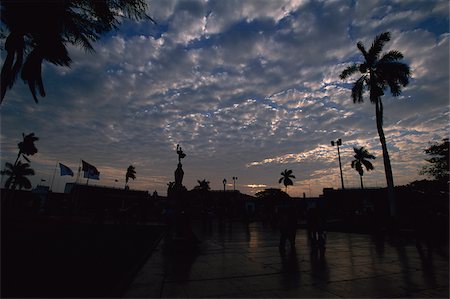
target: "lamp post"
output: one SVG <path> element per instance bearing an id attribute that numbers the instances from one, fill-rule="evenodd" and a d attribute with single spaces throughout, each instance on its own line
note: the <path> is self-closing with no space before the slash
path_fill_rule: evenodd
<path id="1" fill-rule="evenodd" d="M 233 190 L 236 191 L 235 184 L 235 183 L 238 178 L 233 176 L 232 178 L 233 180 Z"/>
<path id="2" fill-rule="evenodd" d="M 223 181 L 224 191 L 225 191 L 227 181 L 224 177 Z"/>
<path id="3" fill-rule="evenodd" d="M 344 183 L 342 169 L 340 153 L 339 146 L 343 145 L 342 144 L 342 140 L 340 139 L 336 140 L 338 141 L 331 141 L 331 145 L 334 146 L 336 145 L 337 146 L 338 154 L 339 163 L 340 171 L 341 181 L 342 189 L 346 189 L 344 187 Z"/>

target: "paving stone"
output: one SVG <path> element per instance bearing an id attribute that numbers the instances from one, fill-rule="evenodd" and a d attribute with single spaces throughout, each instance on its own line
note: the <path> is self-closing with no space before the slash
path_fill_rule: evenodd
<path id="1" fill-rule="evenodd" d="M 405 297 L 407 292 L 402 288 L 402 284 L 396 281 L 392 281 L 387 279 L 383 277 L 376 277 L 374 278 L 351 280 L 338 282 L 334 282 L 327 285 L 325 290 L 340 297 L 351 298 L 382 298 Z"/>
<path id="2" fill-rule="evenodd" d="M 186 298 L 188 297 L 183 285 L 176 283 L 165 283 L 162 287 L 161 297 L 164 298 Z"/>
<path id="3" fill-rule="evenodd" d="M 428 289 L 410 293 L 407 297 L 414 298 L 449 298 L 449 289 L 447 286 L 446 288 L 442 288 Z"/>
<path id="4" fill-rule="evenodd" d="M 279 298 L 340 298 L 340 297 L 328 292 L 321 288 L 307 285 L 308 286 L 301 286 L 300 288 L 287 290 L 276 290 L 272 292 Z"/>
<path id="5" fill-rule="evenodd" d="M 222 235 L 216 229 L 209 233 L 198 233 L 202 242 L 198 253 L 185 255 L 171 254 L 164 252 L 162 242 L 135 278 L 125 297 L 153 297 L 184 298 L 188 297 L 233 298 L 323 298 L 348 297 L 373 298 L 398 297 L 448 297 L 448 272 L 449 268 L 448 255 L 433 252 L 428 256 L 420 255 L 413 243 L 376 239 L 369 235 L 329 232 L 327 237 L 327 249 L 323 259 L 313 256 L 304 230 L 298 230 L 295 251 L 291 253 L 288 247 L 284 256 L 278 252 L 278 231 L 254 222 L 248 227 L 240 223 L 233 223 L 232 229 L 225 230 Z"/>
<path id="6" fill-rule="evenodd" d="M 213 280 L 207 280 L 191 281 L 187 284 L 184 285 L 184 289 L 186 293 L 187 297 L 193 298 L 206 297 L 211 297 L 224 296 L 233 294 L 240 293 L 241 290 L 236 287 L 229 279 L 215 279 Z"/>

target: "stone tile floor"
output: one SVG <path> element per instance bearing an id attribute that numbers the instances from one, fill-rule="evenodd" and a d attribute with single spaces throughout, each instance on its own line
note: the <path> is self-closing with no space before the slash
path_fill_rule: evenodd
<path id="1" fill-rule="evenodd" d="M 175 298 L 223 297 L 230 298 L 352 298 L 422 297 L 449 298 L 449 271 L 448 248 L 442 252 L 436 249 L 430 252 L 419 253 L 413 242 L 404 240 L 374 239 L 371 235 L 334 232 L 328 232 L 326 253 L 323 259 L 312 257 L 305 230 L 298 230 L 295 253 L 289 250 L 283 255 L 278 252 L 279 232 L 269 227 L 264 227 L 259 223 L 252 223 L 248 226 L 242 223 L 235 222 L 221 232 L 217 232 L 217 226 L 210 232 L 202 231 L 200 227 L 194 225 L 194 231 L 202 242 L 198 253 L 179 252 L 175 254 L 165 252 L 163 240 L 137 275 L 124 296 L 134 298 L 150 297 Z"/>

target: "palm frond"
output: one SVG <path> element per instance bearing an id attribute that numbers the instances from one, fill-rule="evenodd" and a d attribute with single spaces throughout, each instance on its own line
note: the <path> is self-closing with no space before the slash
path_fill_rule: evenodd
<path id="1" fill-rule="evenodd" d="M 6 188 L 4 189 L 9 189 L 13 181 L 13 177 L 11 175 L 6 181 L 4 187 Z"/>
<path id="2" fill-rule="evenodd" d="M 30 91 L 36 103 L 38 103 L 38 100 L 36 96 L 36 87 L 37 87 L 41 96 L 45 98 L 45 91 L 43 86 L 42 77 L 42 73 L 41 69 L 42 67 L 43 57 L 41 52 L 35 48 L 28 56 L 23 66 L 21 74 L 21 78 L 28 84 Z"/>
<path id="3" fill-rule="evenodd" d="M 66 47 L 63 42 L 61 38 L 55 38 L 52 42 L 45 46 L 45 51 L 43 54 L 43 58 L 53 64 L 61 66 L 65 66 L 69 67 L 71 63 L 72 62 L 70 58 Z"/>
<path id="4" fill-rule="evenodd" d="M 369 161 L 365 160 L 361 160 L 361 162 L 365 167 L 368 171 L 371 170 L 375 169 L 374 168 L 373 164 Z"/>
<path id="5" fill-rule="evenodd" d="M 360 40 L 357 44 L 357 48 L 360 50 L 364 57 L 367 62 L 368 59 L 368 55 L 367 51 L 366 51 L 364 46 L 362 42 Z"/>
<path id="6" fill-rule="evenodd" d="M 17 182 L 18 186 L 19 186 L 19 190 L 23 188 L 27 189 L 31 189 L 32 187 L 32 185 L 29 179 L 25 177 L 20 178 Z"/>
<path id="7" fill-rule="evenodd" d="M 368 52 L 368 56 L 369 56 L 371 60 L 375 61 L 379 56 L 386 42 L 390 41 L 390 32 L 385 32 L 376 36 L 371 47 Z"/>
<path id="8" fill-rule="evenodd" d="M 355 73 L 359 71 L 359 67 L 356 63 L 350 66 L 349 66 L 343 70 L 339 77 L 340 77 L 341 80 L 344 80 L 349 77 Z"/>
<path id="9" fill-rule="evenodd" d="M 385 63 L 394 62 L 403 59 L 403 54 L 399 51 L 395 50 L 391 50 L 383 55 L 381 59 L 380 58 L 379 63 Z"/>
<path id="10" fill-rule="evenodd" d="M 400 84 L 394 81 L 388 81 L 389 88 L 392 95 L 395 97 L 400 95 L 402 91 L 401 88 Z"/>
<path id="11" fill-rule="evenodd" d="M 358 102 L 363 102 L 363 94 L 366 75 L 362 76 L 354 83 L 352 90 L 352 98 L 354 103 Z"/>
<path id="12" fill-rule="evenodd" d="M 385 81 L 390 85 L 394 84 L 398 84 L 404 87 L 409 84 L 409 79 L 411 75 L 410 67 L 406 64 L 401 62 L 393 61 L 395 62 L 389 61 L 391 62 L 382 62 L 378 63 L 377 68 L 377 74 L 381 79 Z"/>
<path id="13" fill-rule="evenodd" d="M 1 72 L 1 92 L 0 103 L 2 102 L 6 93 L 7 89 L 12 88 L 19 72 L 22 67 L 23 61 L 23 55 L 25 46 L 24 42 L 23 35 L 13 32 L 7 37 L 5 44 L 5 49 L 7 53 Z"/>
<path id="14" fill-rule="evenodd" d="M 22 175 L 24 176 L 35 175 L 35 173 L 34 169 L 28 168 L 24 169 L 23 168 L 23 172 Z M 29 168 L 29 165 L 28 166 Z"/>
<path id="15" fill-rule="evenodd" d="M 375 156 L 371 154 L 367 151 L 366 152 L 365 158 L 368 159 L 376 159 L 376 156 Z"/>

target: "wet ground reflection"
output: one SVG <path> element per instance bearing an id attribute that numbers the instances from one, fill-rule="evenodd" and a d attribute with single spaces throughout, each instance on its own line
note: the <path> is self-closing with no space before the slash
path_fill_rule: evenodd
<path id="1" fill-rule="evenodd" d="M 131 286 L 128 295 L 134 297 L 285 297 L 297 298 L 302 297 L 448 297 L 448 246 L 441 255 L 433 251 L 429 254 L 422 255 L 411 240 L 391 241 L 387 239 L 368 235 L 328 232 L 325 256 L 313 254 L 305 230 L 297 230 L 296 247 L 293 252 L 289 247 L 283 255 L 278 251 L 279 231 L 255 222 L 247 224 L 236 222 L 221 231 L 215 222 L 212 226 L 212 230 L 202 233 L 201 224 L 194 224 L 194 230 L 201 242 L 198 252 L 187 256 L 165 254 L 158 250 L 148 262 L 149 266 L 140 275 L 140 288 Z M 148 285 L 160 281 L 159 294 L 144 293 L 141 280 L 149 276 Z M 163 277 L 159 281 L 156 277 Z"/>

